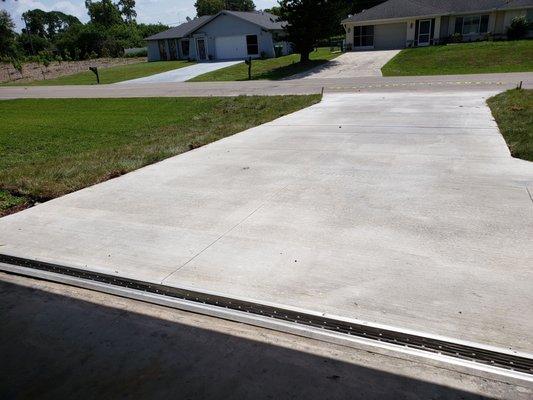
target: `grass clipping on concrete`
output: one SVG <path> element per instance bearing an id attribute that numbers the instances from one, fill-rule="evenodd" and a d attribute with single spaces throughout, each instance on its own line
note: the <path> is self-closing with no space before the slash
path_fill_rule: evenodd
<path id="1" fill-rule="evenodd" d="M 526 160 L 533 161 L 533 90 L 521 90 L 515 89 L 500 94 L 489 99 L 488 104 L 513 157 L 520 158 Z"/>
<path id="2" fill-rule="evenodd" d="M 465 43 L 404 49 L 382 68 L 383 76 L 445 75 L 456 74 L 494 73 L 513 72 L 524 72 L 533 71 L 533 40 L 524 40 L 520 41 Z"/>
<path id="3" fill-rule="evenodd" d="M 31 99 L 0 101 L 0 209 L 0 213 L 7 214 L 10 209 L 37 201 L 44 201 L 71 192 L 204 145 L 319 102 L 320 95 L 305 96 L 240 97 L 210 98 L 141 98 L 119 99 Z"/>

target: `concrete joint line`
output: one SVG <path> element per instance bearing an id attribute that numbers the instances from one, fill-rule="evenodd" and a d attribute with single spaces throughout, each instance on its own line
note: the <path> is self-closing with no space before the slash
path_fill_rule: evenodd
<path id="1" fill-rule="evenodd" d="M 527 186 L 525 187 L 528 194 L 532 203 L 533 203 L 533 196 L 531 192 Z"/>
<path id="2" fill-rule="evenodd" d="M 161 281 L 161 285 L 169 278 L 174 274 L 180 270 L 199 256 L 236 228 L 249 218 L 265 205 L 267 202 L 275 197 L 286 188 L 290 184 L 287 184 L 267 197 L 267 199 L 251 212 L 233 226 L 227 230 L 218 237 L 211 243 L 204 248 L 180 266 L 175 270 L 170 273 L 164 278 Z"/>

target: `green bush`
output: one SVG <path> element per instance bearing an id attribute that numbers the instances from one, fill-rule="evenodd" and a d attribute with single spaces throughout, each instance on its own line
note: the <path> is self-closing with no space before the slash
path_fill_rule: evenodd
<path id="1" fill-rule="evenodd" d="M 525 16 L 514 17 L 507 31 L 507 36 L 509 40 L 517 40 L 525 38 L 528 32 L 529 24 Z"/>

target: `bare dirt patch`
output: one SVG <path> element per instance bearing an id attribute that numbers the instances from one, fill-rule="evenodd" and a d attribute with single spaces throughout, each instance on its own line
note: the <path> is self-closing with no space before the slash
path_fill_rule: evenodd
<path id="1" fill-rule="evenodd" d="M 33 62 L 22 64 L 22 71 L 18 71 L 11 63 L 0 63 L 0 83 L 19 82 L 28 82 L 38 80 L 43 80 L 55 78 L 80 72 L 87 71 L 89 67 L 93 67 L 104 68 L 121 65 L 125 65 L 138 63 L 146 61 L 146 57 L 140 57 L 136 58 L 104 58 L 79 61 L 72 61 L 52 62 L 47 66 L 41 63 Z"/>

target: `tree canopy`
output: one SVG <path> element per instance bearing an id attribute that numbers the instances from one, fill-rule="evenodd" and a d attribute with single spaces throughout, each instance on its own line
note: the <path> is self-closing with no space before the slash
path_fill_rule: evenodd
<path id="1" fill-rule="evenodd" d="M 279 14 L 281 20 L 287 21 L 288 25 L 286 27 L 290 41 L 294 44 L 296 52 L 301 55 L 300 62 L 307 62 L 309 59 L 309 55 L 318 41 L 329 38 L 339 32 L 340 21 L 344 12 L 345 0 L 279 0 L 280 7 Z"/>
<path id="2" fill-rule="evenodd" d="M 38 9 L 36 9 L 27 11 L 22 14 L 22 19 L 26 22 L 26 27 L 22 32 L 39 36 L 51 40 L 53 40 L 57 34 L 65 31 L 75 24 L 82 24 L 77 17 L 57 11 L 52 11 L 48 12 Z"/>
<path id="3" fill-rule="evenodd" d="M 253 0 L 197 0 L 194 5 L 197 12 L 197 16 L 213 15 L 223 10 L 240 11 L 251 11 L 255 10 L 255 5 Z"/>
<path id="4" fill-rule="evenodd" d="M 81 59 L 100 56 L 122 56 L 125 48 L 145 46 L 144 38 L 167 29 L 168 26 L 161 24 L 136 24 L 135 0 L 118 0 L 114 2 L 110 0 L 93 1 L 86 0 L 85 4 L 90 18 L 90 22 L 83 24 L 74 16 L 57 11 L 48 12 L 38 9 L 26 11 L 23 15 L 25 26 L 20 35 L 14 31 L 15 25 L 6 10 L 0 10 L 0 59 L 17 59 L 22 60 L 29 57 L 38 57 L 44 59 Z"/>

